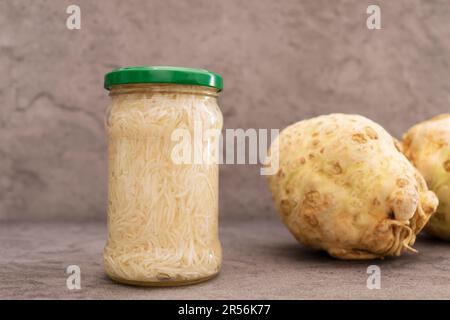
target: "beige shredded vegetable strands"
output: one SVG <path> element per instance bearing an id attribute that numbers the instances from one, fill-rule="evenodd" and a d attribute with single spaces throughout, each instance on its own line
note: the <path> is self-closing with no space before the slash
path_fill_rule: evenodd
<path id="1" fill-rule="evenodd" d="M 400 255 L 403 250 L 415 251 L 411 247 L 414 243 L 416 234 L 421 230 L 435 210 L 438 202 L 433 192 L 429 191 L 422 176 L 396 147 L 396 142 L 381 126 L 366 118 L 356 115 L 333 114 L 298 122 L 284 129 L 271 146 L 271 154 L 279 152 L 279 172 L 268 179 L 276 206 L 283 221 L 294 236 L 302 243 L 315 248 L 325 250 L 332 256 L 343 259 L 369 259 Z"/>
<path id="2" fill-rule="evenodd" d="M 157 283 L 167 281 L 189 281 L 212 276 L 219 271 L 221 260 L 221 250 L 218 238 L 218 171 L 216 164 L 176 164 L 171 157 L 173 148 L 178 142 L 171 139 L 172 132 L 176 129 L 185 128 L 194 137 L 194 123 L 201 123 L 203 132 L 209 129 L 222 129 L 222 117 L 214 97 L 198 94 L 196 87 L 182 86 L 189 94 L 178 91 L 170 92 L 165 86 L 161 86 L 161 91 L 141 92 L 122 94 L 111 91 L 113 99 L 107 122 L 107 129 L 109 137 L 109 166 L 108 217 L 109 237 L 104 253 L 106 271 L 112 278 L 147 283 Z M 209 144 L 216 142 L 204 140 L 201 146 L 205 151 Z"/>

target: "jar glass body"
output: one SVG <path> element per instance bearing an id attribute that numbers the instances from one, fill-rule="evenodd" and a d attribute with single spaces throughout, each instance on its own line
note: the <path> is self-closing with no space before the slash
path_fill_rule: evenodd
<path id="1" fill-rule="evenodd" d="M 217 152 L 219 143 L 218 136 L 208 133 L 221 131 L 223 119 L 217 101 L 217 89 L 207 87 L 172 84 L 132 84 L 114 86 L 110 92 L 112 100 L 108 111 L 106 123 L 108 138 L 108 238 L 103 257 L 107 274 L 116 281 L 140 285 L 181 285 L 199 282 L 211 278 L 219 272 L 222 258 L 218 232 L 218 173 Z M 201 160 L 195 159 L 199 151 L 202 155 Z"/>

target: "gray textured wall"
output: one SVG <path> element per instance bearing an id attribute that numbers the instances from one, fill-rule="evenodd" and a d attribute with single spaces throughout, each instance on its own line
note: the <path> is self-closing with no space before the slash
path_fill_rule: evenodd
<path id="1" fill-rule="evenodd" d="M 172 65 L 208 68 L 223 75 L 226 83 L 221 102 L 226 128 L 280 128 L 303 118 L 331 112 L 342 112 L 363 114 L 382 124 L 395 135 L 399 135 L 413 123 L 436 114 L 450 111 L 450 1 L 400 0 L 393 1 L 267 0 L 86 1 L 16 1 L 0 0 L 0 219 L 91 219 L 104 217 L 106 186 L 106 142 L 103 126 L 103 116 L 109 99 L 102 87 L 103 74 L 114 67 L 132 65 Z M 257 166 L 222 166 L 221 179 L 221 199 L 222 215 L 272 215 L 271 201 L 263 178 L 259 176 Z M 369 31 L 365 26 L 367 4 L 381 4 L 383 30 Z M 82 12 L 82 30 L 72 31 L 65 28 L 66 8 L 71 3 L 80 5 Z"/>

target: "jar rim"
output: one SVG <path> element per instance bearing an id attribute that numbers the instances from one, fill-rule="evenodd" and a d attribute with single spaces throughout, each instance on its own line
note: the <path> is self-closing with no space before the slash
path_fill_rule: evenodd
<path id="1" fill-rule="evenodd" d="M 130 84 L 121 84 L 112 86 L 109 92 L 110 97 L 125 94 L 140 94 L 144 93 L 156 94 L 154 93 L 180 94 L 199 95 L 216 97 L 217 98 L 220 91 L 216 88 L 196 85 L 187 85 L 168 83 L 134 83 Z"/>
<path id="2" fill-rule="evenodd" d="M 216 88 L 220 92 L 223 88 L 223 79 L 219 74 L 203 69 L 186 68 L 182 67 L 160 66 L 136 66 L 134 67 L 126 67 L 116 69 L 106 74 L 104 80 L 104 88 L 110 90 L 115 85 L 149 83 L 195 85 Z"/>

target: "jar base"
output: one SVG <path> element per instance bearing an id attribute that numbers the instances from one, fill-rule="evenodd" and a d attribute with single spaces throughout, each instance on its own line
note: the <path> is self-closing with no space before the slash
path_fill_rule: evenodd
<path id="1" fill-rule="evenodd" d="M 118 277 L 113 276 L 107 273 L 108 277 L 112 280 L 118 283 L 135 286 L 148 287 L 167 287 L 184 286 L 196 284 L 204 282 L 212 279 L 216 277 L 220 273 L 216 273 L 205 277 L 189 280 L 185 280 L 163 281 L 137 281 L 125 279 Z"/>

